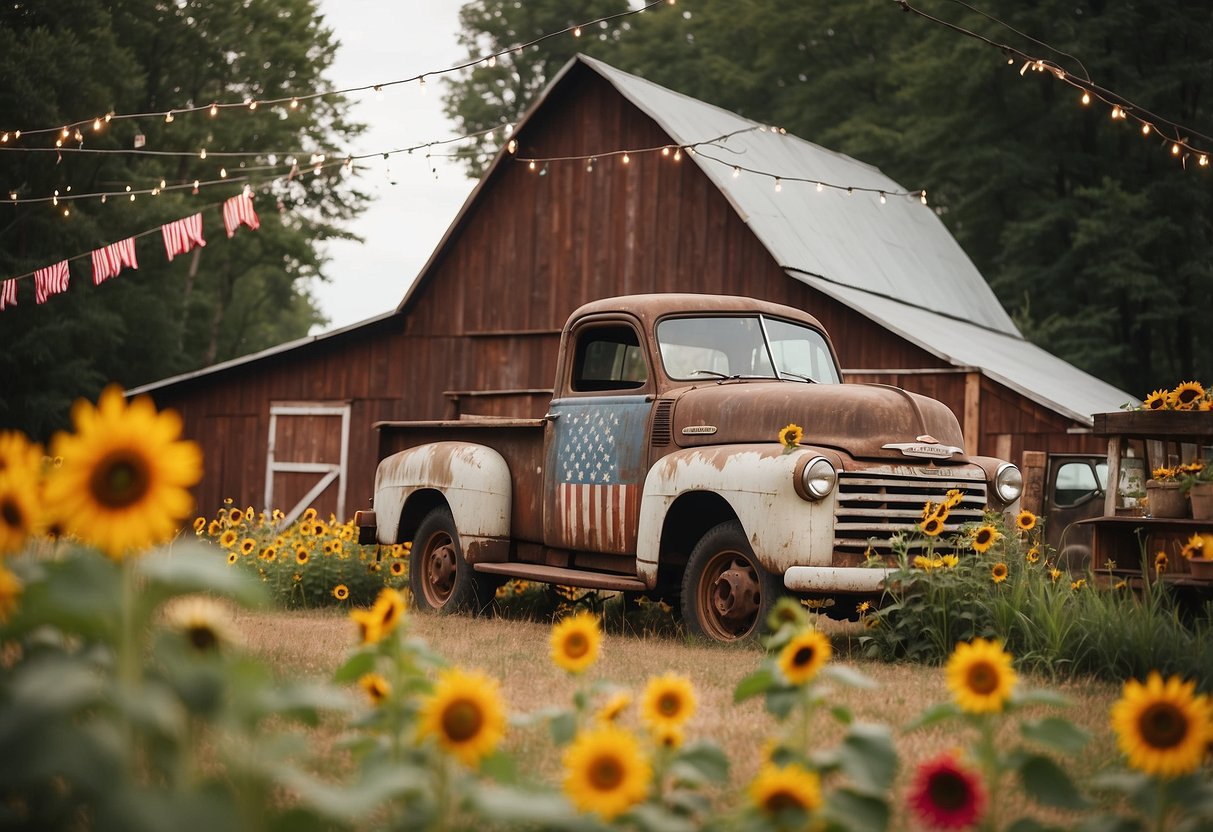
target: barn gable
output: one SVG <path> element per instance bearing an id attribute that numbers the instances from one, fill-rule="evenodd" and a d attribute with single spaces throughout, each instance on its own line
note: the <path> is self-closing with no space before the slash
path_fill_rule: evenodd
<path id="1" fill-rule="evenodd" d="M 1012 348 L 1032 351 L 933 212 L 912 198 L 887 200 L 805 189 L 807 198 L 828 197 L 824 214 L 784 215 L 801 202 L 791 182 L 778 193 L 707 158 L 710 148 L 676 162 L 671 154 L 635 153 L 626 165 L 615 151 L 691 144 L 745 128 L 728 141 L 769 141 L 783 156 L 756 165 L 760 147 L 745 151 L 755 169 L 790 170 L 894 192 L 900 188 L 873 168 L 784 135 L 758 131 L 756 124 L 580 57 L 565 67 L 514 131 L 518 158 L 596 157 L 537 165 L 534 171 L 504 151 L 478 184 L 396 311 L 342 331 L 138 389 L 185 414 L 187 434 L 202 441 L 209 465 L 197 495 L 204 511 L 228 498 L 289 508 L 277 495 L 301 500 L 322 478 L 321 466 L 333 464 L 335 418 L 305 415 L 288 431 L 286 413 L 347 411 L 344 472 L 346 514 L 370 496 L 377 459 L 373 422 L 384 419 L 430 419 L 470 413 L 538 417 L 549 399 L 561 327 L 572 309 L 595 298 L 641 292 L 697 292 L 747 295 L 806 309 L 827 326 L 850 379 L 888 382 L 940 398 L 961 418 L 970 450 L 1016 458 L 1021 450 L 1099 450 L 1077 433 L 1100 396 L 1073 397 L 1069 377 L 1025 379 L 999 357 Z M 314 498 L 322 512 L 337 510 L 332 488 Z M 949 342 L 987 338 L 981 350 L 961 351 Z M 298 470 L 274 470 L 286 445 Z M 934 293 L 912 285 L 941 274 Z M 935 296 L 948 300 L 945 310 L 929 306 Z M 894 296 L 910 284 L 909 302 Z M 1027 352 L 1007 353 L 1027 362 Z"/>

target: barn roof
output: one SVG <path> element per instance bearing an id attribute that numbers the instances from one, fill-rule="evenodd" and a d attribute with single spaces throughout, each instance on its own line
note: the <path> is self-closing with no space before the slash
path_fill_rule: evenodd
<path id="1" fill-rule="evenodd" d="M 917 195 L 881 198 L 880 194 L 904 193 L 906 189 L 870 165 L 619 70 L 581 54 L 568 63 L 549 90 L 579 61 L 596 72 L 669 134 L 674 143 L 686 146 L 724 135 L 728 138 L 699 146 L 692 157 L 788 275 L 812 286 L 955 366 L 973 366 L 1022 395 L 1069 418 L 1090 425 L 1092 413 L 1116 410 L 1134 397 L 1061 360 L 1024 339 L 980 273 L 931 208 L 923 205 Z M 815 183 L 873 189 L 876 193 L 816 187 Z M 778 192 L 773 178 L 753 171 L 781 176 Z"/>

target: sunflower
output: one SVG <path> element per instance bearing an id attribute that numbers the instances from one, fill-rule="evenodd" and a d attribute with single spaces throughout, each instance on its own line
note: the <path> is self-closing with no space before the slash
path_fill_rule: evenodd
<path id="1" fill-rule="evenodd" d="M 217 520 L 212 520 L 208 523 L 206 532 L 209 537 L 216 537 L 221 533 L 222 527 L 219 521 Z"/>
<path id="2" fill-rule="evenodd" d="M 680 748 L 683 744 L 685 740 L 685 733 L 681 726 L 666 725 L 661 727 L 653 729 L 651 733 L 652 740 L 657 747 L 672 750 Z"/>
<path id="3" fill-rule="evenodd" d="M 310 522 L 315 520 L 317 516 L 316 508 L 310 507 L 304 511 L 300 519 L 304 522 Z"/>
<path id="4" fill-rule="evenodd" d="M 763 765 L 749 787 L 751 801 L 764 815 L 774 818 L 789 812 L 808 814 L 819 808 L 823 803 L 819 775 L 796 764 L 781 767 L 768 763 Z"/>
<path id="5" fill-rule="evenodd" d="M 28 538 L 41 533 L 44 524 L 37 498 L 39 491 L 39 483 L 34 472 L 13 466 L 0 473 L 0 555 L 18 551 L 23 547 Z"/>
<path id="6" fill-rule="evenodd" d="M 243 512 L 238 508 L 231 508 L 228 513 L 228 519 L 231 524 L 238 524 L 242 522 L 244 518 Z"/>
<path id="7" fill-rule="evenodd" d="M 337 584 L 332 590 L 332 595 L 336 600 L 341 601 L 348 599 L 349 595 L 349 588 L 344 584 Z"/>
<path id="8" fill-rule="evenodd" d="M 862 617 L 863 616 L 867 615 L 872 608 L 871 601 L 865 600 L 856 605 L 856 613 Z"/>
<path id="9" fill-rule="evenodd" d="M 358 679 L 358 684 L 366 694 L 373 705 L 379 705 L 391 694 L 391 684 L 381 675 L 377 673 L 366 673 Z"/>
<path id="10" fill-rule="evenodd" d="M 441 747 L 466 765 L 473 766 L 494 750 L 504 736 L 506 724 L 506 712 L 501 700 L 498 681 L 478 671 L 465 671 L 458 668 L 450 668 L 441 672 L 431 695 L 424 700 L 420 708 L 418 731 L 421 737 L 433 737 Z"/>
<path id="11" fill-rule="evenodd" d="M 398 590 L 386 587 L 381 590 L 369 612 L 374 618 L 382 637 L 392 632 L 404 614 L 406 607 L 405 598 Z"/>
<path id="12" fill-rule="evenodd" d="M 1053 582 L 1055 583 L 1063 574 L 1061 570 L 1055 567 L 1054 567 L 1049 570 L 1049 575 Z"/>
<path id="13" fill-rule="evenodd" d="M 298 564 L 302 565 L 307 563 L 310 558 L 309 550 L 304 546 L 298 546 L 295 551 L 295 559 Z"/>
<path id="14" fill-rule="evenodd" d="M 1199 382 L 1193 381 L 1180 383 L 1169 395 L 1171 406 L 1178 410 L 1191 410 L 1205 395 L 1205 390 Z"/>
<path id="15" fill-rule="evenodd" d="M 298 531 L 301 536 L 312 536 L 315 530 L 314 525 L 309 521 L 301 521 L 298 527 Z"/>
<path id="16" fill-rule="evenodd" d="M 1199 534 L 1193 534 L 1189 540 L 1184 544 L 1181 550 L 1182 556 L 1187 559 L 1204 557 L 1205 539 Z"/>
<path id="17" fill-rule="evenodd" d="M 170 628 L 179 632 L 189 646 L 199 653 L 220 650 L 223 646 L 239 643 L 239 635 L 232 623 L 229 610 L 221 603 L 202 595 L 193 595 L 178 598 L 165 607 L 164 618 Z"/>
<path id="18" fill-rule="evenodd" d="M 1076 580 L 1071 583 L 1071 590 L 1076 591 L 1083 589 L 1086 585 L 1086 578 L 1081 578 Z"/>
<path id="19" fill-rule="evenodd" d="M 403 561 L 396 560 L 390 563 L 389 570 L 391 575 L 397 577 L 401 576 L 405 571 L 405 565 Z"/>
<path id="20" fill-rule="evenodd" d="M 181 440 L 182 418 L 174 411 L 157 412 L 150 399 L 140 396 L 128 405 L 119 386 L 111 385 L 102 392 L 97 407 L 82 399 L 71 408 L 76 434 L 57 433 L 52 442 L 52 455 L 64 457 L 64 465 L 47 481 L 46 496 L 52 515 L 63 520 L 70 532 L 116 559 L 174 537 L 180 521 L 192 511 L 192 499 L 188 491 L 202 476 L 202 453 L 196 442 Z"/>
<path id="21" fill-rule="evenodd" d="M 1169 396 L 1168 391 L 1160 389 L 1152 392 L 1146 397 L 1143 403 L 1143 409 L 1148 410 L 1158 410 L 1167 409 L 1169 405 Z"/>
<path id="22" fill-rule="evenodd" d="M 37 478 L 43 470 L 43 450 L 40 444 L 30 442 L 23 433 L 16 431 L 0 431 L 0 475 L 16 472 Z"/>
<path id="23" fill-rule="evenodd" d="M 947 684 L 960 708 L 968 713 L 989 713 L 1001 711 L 1010 695 L 1016 681 L 1016 675 L 1011 665 L 1013 657 L 996 642 L 978 638 L 969 643 L 959 643 L 946 666 Z"/>
<path id="24" fill-rule="evenodd" d="M 23 588 L 21 581 L 12 573 L 0 565 L 0 623 L 7 623 L 12 612 L 16 610 Z"/>
<path id="25" fill-rule="evenodd" d="M 237 532 L 232 529 L 227 529 L 220 535 L 219 542 L 221 546 L 227 549 L 230 549 L 235 546 L 239 538 Z"/>
<path id="26" fill-rule="evenodd" d="M 1200 766 L 1213 730 L 1213 705 L 1207 695 L 1195 695 L 1195 681 L 1183 681 L 1179 676 L 1171 676 L 1164 682 L 1158 671 L 1151 671 L 1144 685 L 1135 679 L 1125 682 L 1122 697 L 1111 708 L 1111 721 L 1121 750 L 1127 758 L 1130 766 L 1153 776 L 1174 777 L 1192 772 Z"/>
<path id="27" fill-rule="evenodd" d="M 235 551 L 230 552 L 227 558 L 227 562 L 230 566 L 236 564 L 239 560 L 239 556 Z"/>
<path id="28" fill-rule="evenodd" d="M 1025 554 L 1025 560 L 1030 564 L 1035 564 L 1039 562 L 1041 554 L 1039 545 L 1035 545 L 1030 547 Z"/>
<path id="29" fill-rule="evenodd" d="M 794 424 L 789 424 L 779 431 L 778 438 L 779 442 L 787 448 L 793 448 L 798 446 L 803 436 L 803 430 L 800 426 Z"/>
<path id="30" fill-rule="evenodd" d="M 563 791 L 578 810 L 592 812 L 609 821 L 646 798 L 652 773 L 651 764 L 634 735 L 612 725 L 602 725 L 579 734 L 563 753 Z"/>
<path id="31" fill-rule="evenodd" d="M 976 552 L 983 554 L 991 548 L 1001 534 L 992 526 L 986 525 L 976 529 L 972 535 L 972 546 Z"/>
<path id="32" fill-rule="evenodd" d="M 611 695 L 608 699 L 598 710 L 595 715 L 598 722 L 615 723 L 632 701 L 632 695 L 626 691 L 620 691 Z"/>
<path id="33" fill-rule="evenodd" d="M 1002 562 L 996 562 L 991 569 L 991 578 L 995 584 L 999 584 L 1007 580 L 1008 574 L 1008 568 L 1006 563 Z"/>
<path id="34" fill-rule="evenodd" d="M 259 555 L 260 558 L 268 562 L 271 562 L 275 560 L 277 555 L 277 548 L 273 545 L 269 545 L 264 548 Z"/>
<path id="35" fill-rule="evenodd" d="M 943 505 L 950 509 L 956 507 L 962 503 L 965 495 L 960 489 L 951 489 L 946 493 Z"/>
<path id="36" fill-rule="evenodd" d="M 779 666 L 785 678 L 794 685 L 802 685 L 813 679 L 831 657 L 832 649 L 829 638 L 818 630 L 806 629 L 793 637 L 782 649 L 779 656 Z"/>
<path id="37" fill-rule="evenodd" d="M 1168 556 L 1165 551 L 1159 551 L 1154 558 L 1154 567 L 1156 571 L 1160 573 L 1166 570 L 1169 562 Z"/>
<path id="38" fill-rule="evenodd" d="M 931 829 L 965 829 L 976 825 L 986 806 L 986 795 L 979 776 L 958 763 L 952 754 L 946 753 L 920 763 L 910 785 L 907 800 L 912 813 Z"/>
<path id="39" fill-rule="evenodd" d="M 250 537 L 247 537 L 242 540 L 240 547 L 241 554 L 246 555 L 246 556 L 251 554 L 256 550 L 257 546 L 256 540 Z"/>
<path id="40" fill-rule="evenodd" d="M 193 527 L 194 531 L 197 536 L 201 536 L 206 531 L 207 523 L 207 518 L 200 516 L 194 520 Z"/>
<path id="41" fill-rule="evenodd" d="M 918 555 L 913 558 L 912 564 L 915 568 L 919 568 L 928 571 L 934 568 L 934 561 L 930 558 L 922 555 Z"/>
<path id="42" fill-rule="evenodd" d="M 959 562 L 959 557 L 954 554 L 948 554 L 941 556 L 941 560 L 944 567 L 951 568 L 955 568 Z"/>
<path id="43" fill-rule="evenodd" d="M 944 519 L 937 514 L 932 514 L 923 521 L 919 526 L 920 530 L 925 534 L 932 537 L 937 536 L 944 530 Z"/>
<path id="44" fill-rule="evenodd" d="M 690 680 L 684 676 L 672 673 L 667 673 L 661 676 L 650 678 L 642 697 L 641 710 L 642 721 L 652 729 L 668 724 L 680 726 L 686 723 L 693 713 L 696 706 L 696 698 Z"/>
<path id="45" fill-rule="evenodd" d="M 1016 517 L 1016 526 L 1020 531 L 1025 532 L 1032 530 L 1037 525 L 1037 516 L 1028 510 L 1022 510 Z"/>
<path id="46" fill-rule="evenodd" d="M 564 618 L 553 627 L 550 637 L 551 656 L 554 663 L 559 667 L 571 673 L 580 673 L 592 665 L 597 659 L 602 638 L 601 630 L 598 617 L 588 612 L 583 612 Z"/>

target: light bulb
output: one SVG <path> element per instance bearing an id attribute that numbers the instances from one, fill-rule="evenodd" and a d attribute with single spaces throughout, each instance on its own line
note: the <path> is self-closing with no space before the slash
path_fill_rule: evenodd
<path id="1" fill-rule="evenodd" d="M 70 132 L 67 126 L 63 126 L 61 136 L 66 139 L 70 134 Z"/>
<path id="2" fill-rule="evenodd" d="M 102 123 L 100 118 L 95 118 L 93 123 L 93 127 L 94 131 L 98 131 L 102 128 Z"/>
<path id="3" fill-rule="evenodd" d="M 534 171 L 536 168 L 536 164 L 534 160 L 530 161 L 528 167 L 530 171 Z"/>
<path id="4" fill-rule="evenodd" d="M 220 177 L 222 178 L 226 178 L 228 174 L 225 167 L 221 167 L 220 172 Z"/>
<path id="5" fill-rule="evenodd" d="M 161 179 L 158 187 L 162 190 L 166 188 L 166 181 L 163 179 Z"/>
<path id="6" fill-rule="evenodd" d="M 920 201 L 923 205 L 927 205 L 927 193 L 925 189 L 920 192 Z"/>
<path id="7" fill-rule="evenodd" d="M 69 217 L 70 215 L 70 208 L 66 207 L 65 207 L 63 211 L 63 216 L 65 217 Z"/>
<path id="8" fill-rule="evenodd" d="M 73 137 L 75 141 L 80 142 L 83 140 L 83 135 L 79 129 L 75 129 Z"/>
<path id="9" fill-rule="evenodd" d="M 107 123 L 109 123 L 114 116 L 114 112 L 108 112 L 103 120 Z"/>
<path id="10" fill-rule="evenodd" d="M 136 198 L 135 194 L 131 193 L 129 197 L 129 202 L 134 202 Z"/>
<path id="11" fill-rule="evenodd" d="M 0 136 L 0 142 L 5 143 L 9 142 L 10 135 L 8 132 L 4 132 L 2 136 Z"/>
<path id="12" fill-rule="evenodd" d="M 740 168 L 735 165 L 732 172 L 733 178 L 738 178 L 740 175 Z"/>
<path id="13" fill-rule="evenodd" d="M 204 159 L 203 160 L 207 158 L 207 152 L 205 148 L 203 148 L 200 152 L 200 159 Z"/>
<path id="14" fill-rule="evenodd" d="M 779 193 L 782 189 L 781 181 L 777 176 L 774 183 L 774 190 Z"/>
<path id="15" fill-rule="evenodd" d="M 107 194 L 102 194 L 100 200 L 103 205 L 107 202 Z"/>
<path id="16" fill-rule="evenodd" d="M 419 77 L 419 85 L 422 95 L 426 95 L 426 81 L 424 76 Z"/>
<path id="17" fill-rule="evenodd" d="M 1181 152 L 1179 143 L 1173 143 L 1171 150 L 1172 155 L 1178 156 Z"/>
<path id="18" fill-rule="evenodd" d="M 885 192 L 881 192 L 879 197 L 881 205 L 886 204 L 887 200 Z"/>
<path id="19" fill-rule="evenodd" d="M 629 153 L 625 152 L 622 157 L 622 163 L 626 165 L 630 163 L 630 158 Z"/>
<path id="20" fill-rule="evenodd" d="M 1148 135 L 1151 131 L 1151 126 L 1147 123 L 1143 123 L 1142 128 L 1141 126 L 1141 131 L 1143 135 Z"/>
<path id="21" fill-rule="evenodd" d="M 132 190 L 132 186 L 128 184 L 125 188 L 126 192 L 131 192 Z"/>
<path id="22" fill-rule="evenodd" d="M 248 104 L 250 110 L 256 110 L 258 102 L 255 100 L 250 100 Z"/>
<path id="23" fill-rule="evenodd" d="M 670 153 L 670 149 L 668 146 L 664 147 L 663 147 L 661 152 L 663 156 L 667 156 L 668 157 Z"/>
<path id="24" fill-rule="evenodd" d="M 573 36 L 576 37 L 581 37 L 582 31 L 581 33 L 581 28 L 579 26 L 574 28 L 573 32 Z"/>
<path id="25" fill-rule="evenodd" d="M 497 62 L 496 55 L 490 55 L 487 61 L 488 68 L 494 68 Z"/>
<path id="26" fill-rule="evenodd" d="M 516 140 L 512 139 L 507 143 L 507 151 L 511 154 L 515 153 L 517 148 L 517 144 Z"/>
<path id="27" fill-rule="evenodd" d="M 674 158 L 676 162 L 681 160 L 682 156 L 681 152 L 681 148 L 675 149 Z"/>
<path id="28" fill-rule="evenodd" d="M 1084 105 L 1089 105 L 1091 98 L 1089 92 L 1084 91 L 1080 101 Z"/>
<path id="29" fill-rule="evenodd" d="M 1206 166 L 1210 163 L 1208 157 L 1206 154 L 1201 154 L 1199 158 L 1198 162 L 1200 166 Z"/>
<path id="30" fill-rule="evenodd" d="M 214 118 L 218 113 L 218 108 L 216 103 L 212 103 L 212 104 L 209 110 L 209 115 Z"/>
<path id="31" fill-rule="evenodd" d="M 200 184 L 199 180 L 195 179 L 193 182 L 193 187 L 194 193 L 197 193 Z"/>
<path id="32" fill-rule="evenodd" d="M 174 121 L 174 117 L 171 111 L 166 113 L 164 119 L 165 123 L 171 123 Z"/>
<path id="33" fill-rule="evenodd" d="M 817 182 L 816 187 L 816 191 L 818 192 L 822 192 L 823 190 L 823 183 L 819 182 Z"/>
<path id="34" fill-rule="evenodd" d="M 294 110 L 298 109 L 299 105 L 299 101 L 297 97 L 293 97 L 289 104 L 290 109 Z"/>

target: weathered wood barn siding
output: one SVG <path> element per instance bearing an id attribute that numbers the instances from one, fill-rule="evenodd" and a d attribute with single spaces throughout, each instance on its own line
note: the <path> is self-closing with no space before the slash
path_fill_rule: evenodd
<path id="1" fill-rule="evenodd" d="M 187 434 L 203 443 L 208 468 L 196 495 L 203 512 L 215 509 L 225 497 L 260 506 L 265 483 L 271 404 L 350 404 L 345 514 L 365 504 L 372 490 L 377 448 L 372 425 L 377 420 L 439 418 L 457 412 L 541 416 L 554 373 L 560 328 L 573 308 L 596 298 L 642 292 L 697 292 L 747 295 L 799 307 L 817 316 L 830 332 L 844 367 L 865 370 L 852 378 L 892 383 L 942 399 L 956 412 L 979 453 L 1017 455 L 1023 450 L 1101 450 L 1067 433 L 1066 419 L 975 373 L 966 374 L 784 273 L 719 191 L 691 162 L 656 153 L 632 153 L 628 164 L 612 151 L 661 147 L 670 138 L 596 72 L 577 64 L 516 133 L 518 157 L 598 156 L 589 172 L 585 161 L 552 162 L 533 171 L 524 163 L 505 159 L 481 185 L 395 316 L 250 362 L 153 389 L 158 405 L 176 407 L 185 414 Z M 297 458 L 332 453 L 332 420 L 319 419 L 288 437 Z M 300 498 L 317 478 L 314 474 L 279 474 L 274 502 Z M 315 502 L 322 512 L 337 510 L 333 488 Z"/>

